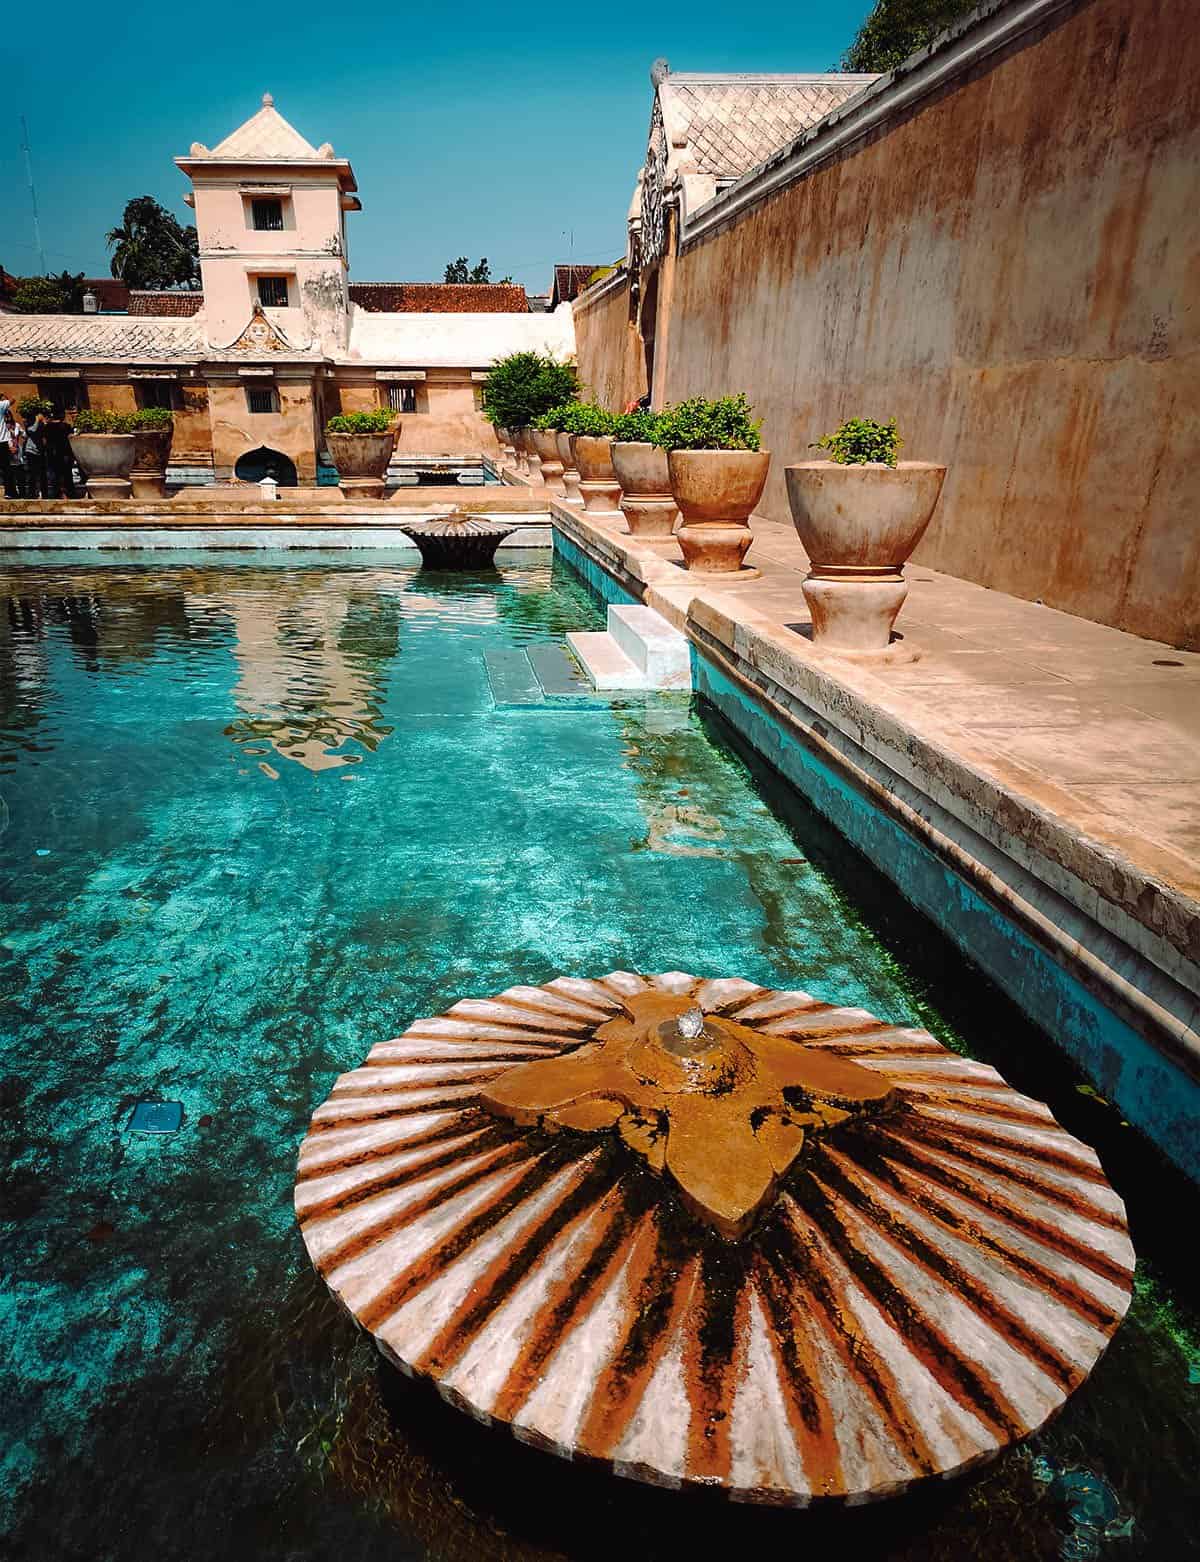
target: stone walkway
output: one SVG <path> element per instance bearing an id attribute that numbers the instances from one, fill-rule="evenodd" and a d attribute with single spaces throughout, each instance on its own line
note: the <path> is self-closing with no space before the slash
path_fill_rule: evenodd
<path id="1" fill-rule="evenodd" d="M 796 658 L 815 662 L 923 736 L 931 737 L 1007 789 L 1017 790 L 1078 832 L 1108 845 L 1153 878 L 1200 902 L 1200 653 L 1180 651 L 911 564 L 906 569 L 911 591 L 896 628 L 921 655 L 914 663 L 869 668 L 816 653 L 806 637 L 810 622 L 801 587 L 808 562 L 793 528 L 757 517 L 748 562 L 761 570 L 761 578 L 741 582 L 687 577 L 674 542 L 650 544 L 627 537 L 622 517 L 593 514 L 586 521 L 640 558 L 633 568 L 650 586 L 645 599 L 681 626 L 693 598 L 770 621 Z"/>

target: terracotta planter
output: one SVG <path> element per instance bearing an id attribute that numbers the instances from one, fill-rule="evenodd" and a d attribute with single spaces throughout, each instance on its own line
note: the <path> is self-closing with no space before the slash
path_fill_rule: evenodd
<path id="1" fill-rule="evenodd" d="M 566 491 L 563 479 L 563 464 L 558 454 L 557 432 L 552 430 L 542 430 L 534 428 L 532 432 L 533 443 L 540 462 L 542 482 L 558 497 L 565 497 Z"/>
<path id="2" fill-rule="evenodd" d="M 573 436 L 560 431 L 557 435 L 557 445 L 559 457 L 563 464 L 563 479 L 565 490 L 565 502 L 575 506 L 582 506 L 583 502 L 580 492 L 580 474 L 574 463 L 573 444 Z"/>
<path id="3" fill-rule="evenodd" d="M 345 497 L 383 499 L 386 486 L 386 472 L 394 450 L 399 428 L 398 423 L 392 430 L 382 433 L 326 433 L 326 442 L 338 474 L 340 487 Z"/>
<path id="4" fill-rule="evenodd" d="M 571 444 L 580 477 L 580 491 L 585 509 L 589 511 L 610 512 L 617 510 L 621 492 L 613 464 L 613 442 L 610 436 L 575 435 L 571 437 Z"/>
<path id="5" fill-rule="evenodd" d="M 70 435 L 70 443 L 75 460 L 84 475 L 88 497 L 100 499 L 117 499 L 130 497 L 131 490 L 130 475 L 135 455 L 135 440 L 133 434 L 99 434 L 82 433 Z"/>
<path id="6" fill-rule="evenodd" d="M 732 573 L 744 568 L 742 562 L 752 540 L 748 520 L 764 490 L 770 459 L 768 451 L 728 450 L 673 450 L 668 455 L 671 491 L 681 513 L 681 524 L 676 535 L 688 570 L 700 573 Z"/>
<path id="7" fill-rule="evenodd" d="M 526 425 L 520 431 L 523 448 L 525 454 L 526 470 L 532 484 L 539 485 L 541 481 L 541 460 L 535 436 L 536 432 L 530 425 Z"/>
<path id="8" fill-rule="evenodd" d="M 802 587 L 812 618 L 814 643 L 835 651 L 872 656 L 888 651 L 893 625 L 908 592 L 902 568 L 927 528 L 943 485 L 946 467 L 925 462 L 901 462 L 894 468 L 879 464 L 849 465 L 820 461 L 785 467 L 788 497 L 795 526 L 810 561 L 810 572 Z"/>
<path id="9" fill-rule="evenodd" d="M 621 491 L 620 508 L 626 519 L 631 536 L 666 538 L 672 535 L 680 513 L 671 492 L 667 452 L 649 443 L 615 441 L 612 446 L 612 463 Z"/>
<path id="10" fill-rule="evenodd" d="M 134 458 L 130 477 L 133 498 L 156 499 L 166 497 L 166 472 L 174 431 L 172 422 L 160 427 L 140 429 L 134 432 Z"/>

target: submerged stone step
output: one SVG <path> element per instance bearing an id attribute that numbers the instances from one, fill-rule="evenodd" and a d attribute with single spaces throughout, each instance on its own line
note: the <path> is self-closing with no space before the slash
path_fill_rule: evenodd
<path id="1" fill-rule="evenodd" d="M 484 658 L 493 697 L 497 707 L 524 707 L 545 705 L 545 695 L 526 651 L 518 649 L 493 649 L 485 652 Z"/>
<path id="2" fill-rule="evenodd" d="M 545 643 L 529 646 L 527 655 L 547 700 L 587 700 L 592 694 L 592 688 L 578 663 L 561 643 Z"/>

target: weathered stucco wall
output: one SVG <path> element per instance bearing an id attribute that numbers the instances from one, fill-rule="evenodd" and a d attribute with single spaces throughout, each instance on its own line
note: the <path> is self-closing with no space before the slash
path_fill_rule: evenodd
<path id="1" fill-rule="evenodd" d="M 644 355 L 640 336 L 629 320 L 629 285 L 627 278 L 621 283 L 603 285 L 580 296 L 573 305 L 577 355 L 582 383 L 591 397 L 602 405 L 619 411 L 630 402 L 641 397 L 647 388 Z"/>
<path id="2" fill-rule="evenodd" d="M 658 325 L 665 398 L 745 389 L 765 417 L 765 439 L 775 457 L 764 510 L 786 519 L 783 465 L 810 457 L 809 443 L 849 416 L 898 417 L 908 458 L 946 460 L 950 470 L 942 502 L 917 557 L 933 567 L 1147 636 L 1194 647 L 1200 643 L 1200 266 L 1196 171 L 1200 157 L 1200 40 L 1193 0 L 1083 0 L 1015 49 L 964 70 L 951 85 L 840 158 L 810 172 L 715 234 L 684 243 L 678 262 L 669 335 Z M 624 349 L 617 312 L 579 330 L 582 375 L 599 388 Z"/>

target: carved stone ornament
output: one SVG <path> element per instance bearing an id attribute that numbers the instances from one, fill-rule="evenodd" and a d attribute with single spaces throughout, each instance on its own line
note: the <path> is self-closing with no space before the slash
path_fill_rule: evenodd
<path id="1" fill-rule="evenodd" d="M 266 352 L 290 352 L 295 350 L 281 329 L 266 317 L 262 304 L 256 301 L 250 320 L 239 336 L 225 349 L 232 352 L 241 351 L 257 353 Z"/>
<path id="2" fill-rule="evenodd" d="M 661 1486 L 702 1485 L 741 1500 L 787 1505 L 878 1499 L 985 1462 L 1053 1417 L 1098 1362 L 1130 1302 L 1134 1265 L 1123 1206 L 1092 1151 L 990 1067 L 950 1052 L 924 1031 L 739 979 L 616 972 L 594 980 L 567 977 L 463 1002 L 372 1048 L 363 1066 L 341 1077 L 315 1114 L 300 1153 L 294 1202 L 308 1253 L 334 1294 L 395 1366 L 432 1380 L 446 1400 L 542 1449 Z"/>
<path id="3" fill-rule="evenodd" d="M 668 140 L 660 102 L 656 93 L 654 103 L 642 187 L 641 226 L 639 240 L 640 258 L 642 265 L 651 266 L 662 258 L 665 248 L 666 219 L 665 206 L 665 190 L 668 166 Z"/>

